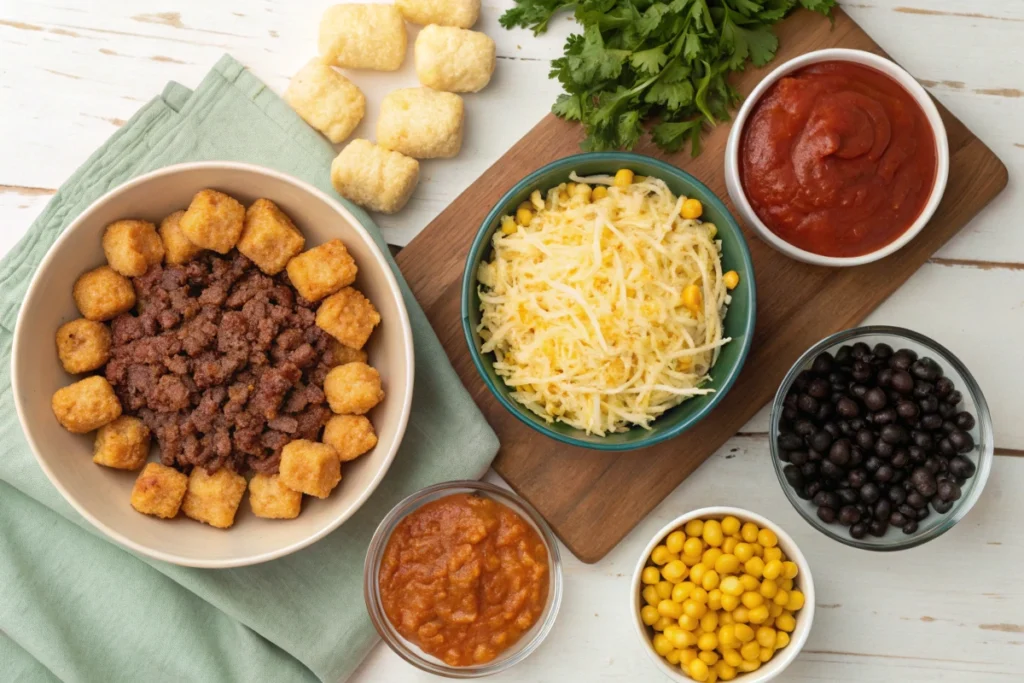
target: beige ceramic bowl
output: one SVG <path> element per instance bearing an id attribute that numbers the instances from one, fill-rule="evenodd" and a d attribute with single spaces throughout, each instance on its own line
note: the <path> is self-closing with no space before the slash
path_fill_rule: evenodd
<path id="1" fill-rule="evenodd" d="M 280 557 L 319 540 L 347 520 L 371 494 L 389 468 L 406 428 L 412 399 L 414 359 L 410 323 L 395 276 L 372 238 L 348 210 L 315 188 L 289 176 L 256 166 L 224 162 L 208 162 L 171 166 L 134 179 L 100 198 L 74 221 L 50 249 L 33 278 L 18 319 L 14 337 L 12 367 L 14 400 L 26 437 L 47 477 L 78 512 L 118 543 L 156 559 L 194 567 L 231 567 L 258 563 Z M 262 196 L 274 200 L 305 234 L 307 248 L 340 237 L 355 259 L 360 270 L 355 286 L 366 294 L 380 312 L 382 321 L 368 343 L 369 362 L 380 371 L 387 398 L 369 414 L 380 439 L 375 449 L 343 467 L 343 480 L 327 500 L 305 497 L 299 518 L 285 521 L 257 519 L 244 499 L 231 530 L 220 530 L 181 516 L 169 522 L 138 513 L 129 505 L 130 494 L 137 472 L 123 472 L 92 464 L 93 435 L 72 435 L 58 424 L 49 404 L 54 391 L 77 380 L 63 371 L 56 353 L 55 332 L 62 323 L 80 317 L 72 297 L 72 284 L 81 273 L 106 263 L 100 241 L 105 225 L 120 218 L 140 218 L 156 222 L 176 210 L 186 208 L 195 192 L 206 187 L 222 190 L 247 204 Z"/>
<path id="2" fill-rule="evenodd" d="M 790 536 L 777 525 L 761 515 L 741 508 L 717 506 L 694 510 L 678 517 L 662 528 L 646 547 L 636 566 L 630 588 L 631 594 L 630 608 L 636 632 L 640 638 L 645 651 L 663 674 L 677 683 L 693 683 L 693 679 L 686 675 L 678 665 L 671 665 L 655 651 L 652 642 L 654 631 L 643 623 L 639 613 L 643 604 L 641 597 L 642 584 L 641 575 L 654 548 L 663 542 L 669 534 L 694 519 L 721 519 L 730 515 L 737 517 L 741 522 L 754 522 L 758 527 L 770 529 L 777 535 L 779 547 L 791 561 L 796 562 L 799 572 L 794 585 L 805 595 L 805 606 L 795 614 L 796 624 L 788 645 L 775 653 L 771 660 L 752 673 L 738 673 L 734 680 L 738 683 L 766 683 L 776 678 L 795 660 L 808 638 L 813 621 L 815 608 L 815 591 L 810 569 L 806 559 Z"/>

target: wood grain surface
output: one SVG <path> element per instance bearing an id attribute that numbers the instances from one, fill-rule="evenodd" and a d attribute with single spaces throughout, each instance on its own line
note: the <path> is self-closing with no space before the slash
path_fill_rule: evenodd
<path id="1" fill-rule="evenodd" d="M 491 396 L 472 365 L 460 325 L 460 281 L 469 246 L 486 213 L 511 186 L 528 173 L 553 160 L 578 152 L 582 129 L 549 115 L 462 194 L 398 255 L 399 264 L 444 345 L 455 368 L 503 443 L 493 468 L 540 511 L 570 550 L 584 562 L 597 562 L 686 477 L 740 429 L 773 395 L 788 368 L 806 348 L 834 331 L 854 326 L 893 292 L 1007 185 L 1007 171 L 998 158 L 940 103 L 950 145 L 950 172 L 947 190 L 933 220 L 913 242 L 886 259 L 858 268 L 830 269 L 793 262 L 746 232 L 755 268 L 758 293 L 757 325 L 751 350 L 738 382 L 712 414 L 684 435 L 655 447 L 627 453 L 606 453 L 562 445 L 535 432 L 516 420 Z M 801 11 L 778 26 L 782 47 L 773 65 L 809 51 L 830 47 L 847 47 L 885 54 L 846 14 L 838 12 L 834 26 L 817 15 Z M 666 160 L 691 173 L 727 201 L 721 160 L 730 127 L 722 124 L 706 137 L 704 153 L 694 160 L 686 153 L 666 156 L 646 139 L 635 151 Z M 770 67 L 744 72 L 735 84 L 744 95 L 769 71 Z"/>

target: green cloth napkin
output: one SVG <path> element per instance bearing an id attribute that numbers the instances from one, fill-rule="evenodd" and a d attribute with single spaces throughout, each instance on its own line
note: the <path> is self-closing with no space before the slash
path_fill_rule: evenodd
<path id="1" fill-rule="evenodd" d="M 399 499 L 417 489 L 441 481 L 482 476 L 498 449 L 498 440 L 458 380 L 424 314 L 396 268 L 414 331 L 416 370 L 412 413 L 405 439 L 387 476 L 361 510 L 334 533 L 305 550 L 266 564 L 230 570 L 197 570 L 144 559 L 108 541 L 65 502 L 36 464 L 16 418 L 9 379 L 12 332 L 28 283 L 43 255 L 67 224 L 99 196 L 136 175 L 181 161 L 230 160 L 257 163 L 289 173 L 333 194 L 328 172 L 334 149 L 290 110 L 282 100 L 232 58 L 225 55 L 194 93 L 175 82 L 127 123 L 66 182 L 25 237 L 0 264 L 0 598 L 0 679 L 7 681 L 244 681 L 343 680 L 351 674 L 376 640 L 362 597 L 362 566 L 369 540 L 378 522 Z M 343 201 L 374 237 L 384 254 L 389 253 L 377 227 L 362 210 Z"/>

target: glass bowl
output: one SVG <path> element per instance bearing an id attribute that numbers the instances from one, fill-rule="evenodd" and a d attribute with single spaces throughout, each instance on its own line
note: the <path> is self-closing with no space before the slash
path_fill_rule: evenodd
<path id="1" fill-rule="evenodd" d="M 546 522 L 530 504 L 509 490 L 482 481 L 451 481 L 430 486 L 414 493 L 397 504 L 380 523 L 369 545 L 364 566 L 364 595 L 370 618 L 383 641 L 401 658 L 424 671 L 444 677 L 458 679 L 478 678 L 505 671 L 523 660 L 536 650 L 552 629 L 562 599 L 562 571 L 557 542 Z M 535 529 L 543 541 L 547 550 L 549 585 L 546 606 L 535 624 L 517 641 L 493 660 L 484 664 L 462 667 L 454 667 L 427 653 L 397 632 L 384 612 L 380 594 L 378 576 L 385 549 L 393 531 L 399 522 L 422 505 L 452 494 L 467 493 L 485 496 L 512 509 Z"/>
<path id="2" fill-rule="evenodd" d="M 580 447 L 606 451 L 624 451 L 644 448 L 678 436 L 706 417 L 725 396 L 739 375 L 753 339 L 756 314 L 756 290 L 753 265 L 743 232 L 720 198 L 693 176 L 667 163 L 642 155 L 623 152 L 596 152 L 570 156 L 551 163 L 526 176 L 501 198 L 484 220 L 470 248 L 462 282 L 461 301 L 462 326 L 473 362 L 488 389 L 511 414 L 529 427 L 557 441 Z M 722 271 L 736 270 L 740 276 L 740 283 L 730 294 L 732 298 L 724 323 L 724 335 L 733 339 L 724 345 L 711 372 L 712 378 L 707 385 L 714 393 L 690 398 L 657 418 L 648 429 L 638 427 L 604 436 L 589 434 L 560 422 L 549 423 L 513 399 L 511 390 L 494 370 L 494 355 L 481 353 L 482 341 L 477 331 L 481 319 L 477 280 L 478 266 L 492 251 L 492 238 L 503 217 L 509 214 L 537 188 L 543 192 L 568 180 L 573 170 L 580 175 L 613 174 L 620 168 L 630 169 L 639 175 L 661 178 L 675 194 L 699 199 L 705 208 L 701 219 L 716 224 L 722 245 Z"/>
<path id="3" fill-rule="evenodd" d="M 892 551 L 912 548 L 934 539 L 947 531 L 963 518 L 979 499 L 990 473 L 994 456 L 994 438 L 990 411 L 980 388 L 972 375 L 956 356 L 932 339 L 907 329 L 889 326 L 864 326 L 835 333 L 812 346 L 797 360 L 784 379 L 774 399 L 770 419 L 770 448 L 775 471 L 786 496 L 802 517 L 813 527 L 833 539 L 856 548 L 875 551 Z M 781 460 L 778 447 L 779 425 L 785 397 L 800 372 L 810 367 L 815 357 L 825 351 L 834 352 L 843 345 L 851 345 L 861 341 L 871 346 L 883 341 L 895 350 L 906 348 L 935 360 L 964 396 L 959 408 L 975 416 L 976 424 L 969 432 L 975 443 L 975 448 L 965 455 L 976 467 L 976 473 L 962 485 L 962 495 L 946 513 L 938 514 L 929 505 L 930 515 L 919 522 L 918 530 L 909 535 L 891 527 L 881 538 L 867 534 L 863 539 L 854 539 L 849 535 L 848 528 L 837 523 L 827 524 L 820 520 L 811 501 L 800 498 L 784 476 L 783 470 L 787 463 Z"/>

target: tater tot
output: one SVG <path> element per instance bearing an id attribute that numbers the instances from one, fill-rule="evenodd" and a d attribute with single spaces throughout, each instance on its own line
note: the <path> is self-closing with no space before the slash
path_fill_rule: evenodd
<path id="1" fill-rule="evenodd" d="M 339 143 L 349 137 L 365 115 L 365 96 L 353 83 L 329 66 L 314 59 L 308 63 L 294 75 L 284 95 L 286 102 L 309 124 L 321 132 L 333 143 Z"/>
<path id="2" fill-rule="evenodd" d="M 319 41 L 319 52 L 324 61 L 341 67 L 387 71 L 395 71 L 401 67 L 407 49 L 407 35 L 402 15 L 394 5 L 368 4 L 345 4 L 332 6 L 325 11 L 320 24 Z"/>
<path id="3" fill-rule="evenodd" d="M 113 421 L 121 415 L 122 407 L 109 382 L 102 376 L 92 376 L 60 389 L 52 397 L 51 406 L 56 418 L 64 428 L 73 433 L 84 434 L 99 428 Z"/>
<path id="4" fill-rule="evenodd" d="M 150 266 L 161 262 L 164 257 L 164 246 L 153 224 L 143 220 L 120 220 L 108 225 L 104 232 L 102 244 L 109 265 L 120 274 L 130 277 L 142 276 Z"/>
<path id="5" fill-rule="evenodd" d="M 181 264 L 191 260 L 203 251 L 202 247 L 194 244 L 187 238 L 181 228 L 181 219 L 185 214 L 185 210 L 179 210 L 167 216 L 160 224 L 159 233 L 164 246 L 164 259 L 169 264 Z"/>
<path id="6" fill-rule="evenodd" d="M 365 208 L 387 214 L 395 213 L 405 206 L 416 186 L 419 175 L 419 165 L 416 160 L 397 152 L 389 150 L 363 139 L 355 139 L 348 144 L 332 162 L 331 175 L 333 186 L 340 195 Z"/>
<path id="7" fill-rule="evenodd" d="M 73 374 L 83 373 L 102 367 L 109 359 L 112 340 L 110 329 L 102 323 L 81 318 L 64 323 L 57 331 L 56 342 L 59 357 L 66 372 Z"/>
<path id="8" fill-rule="evenodd" d="M 334 448 L 343 463 L 354 459 L 370 450 L 376 445 L 378 440 L 371 422 L 364 415 L 335 415 L 328 420 L 324 428 L 322 441 Z"/>
<path id="9" fill-rule="evenodd" d="M 495 68 L 496 50 L 494 41 L 484 33 L 446 26 L 430 25 L 421 30 L 415 42 L 414 55 L 416 72 L 421 84 L 434 89 L 451 92 L 477 92 L 488 84 Z"/>
<path id="10" fill-rule="evenodd" d="M 318 308 L 315 319 L 316 325 L 343 344 L 357 350 L 364 346 L 381 319 L 379 313 L 370 301 L 359 291 L 351 287 L 345 287 L 325 299 Z"/>
<path id="11" fill-rule="evenodd" d="M 193 198 L 188 209 L 180 220 L 180 226 L 184 234 L 189 241 L 203 248 L 225 254 L 235 247 L 243 230 L 245 213 L 245 207 L 232 197 L 216 190 L 205 189 L 198 192 Z"/>
<path id="12" fill-rule="evenodd" d="M 324 381 L 324 391 L 331 409 L 334 413 L 342 415 L 363 415 L 383 400 L 385 394 L 381 386 L 380 376 L 376 369 L 364 363 L 355 362 L 333 368 L 327 375 Z"/>
<path id="13" fill-rule="evenodd" d="M 131 281 L 108 266 L 102 266 L 85 273 L 78 278 L 73 287 L 73 297 L 79 310 L 85 318 L 94 321 L 107 321 L 129 310 L 136 305 L 136 296 Z"/>
<path id="14" fill-rule="evenodd" d="M 423 87 L 395 90 L 383 99 L 377 126 L 377 141 L 379 145 L 417 159 L 444 158 L 454 157 L 460 150 L 463 137 L 464 103 L 459 95 Z"/>
<path id="15" fill-rule="evenodd" d="M 480 0 L 396 0 L 396 5 L 406 21 L 414 24 L 425 25 L 434 24 L 468 29 L 474 25 L 479 17 L 481 6 Z"/>
<path id="16" fill-rule="evenodd" d="M 301 251 L 305 243 L 304 237 L 288 216 L 273 202 L 264 198 L 255 201 L 246 211 L 243 231 L 237 245 L 238 251 L 254 262 L 261 271 L 269 275 L 275 275 L 285 268 L 290 259 Z"/>

